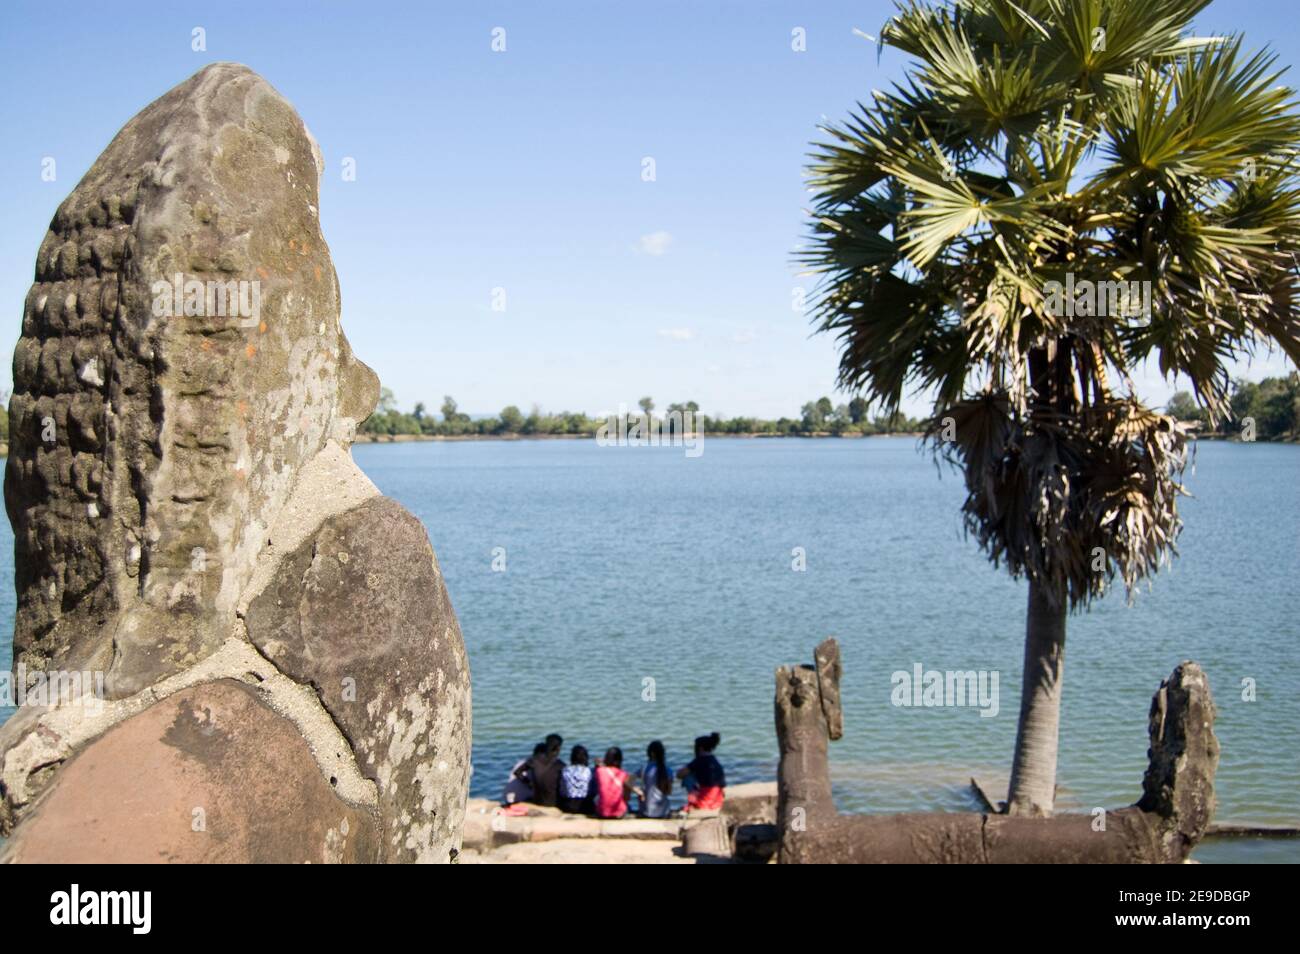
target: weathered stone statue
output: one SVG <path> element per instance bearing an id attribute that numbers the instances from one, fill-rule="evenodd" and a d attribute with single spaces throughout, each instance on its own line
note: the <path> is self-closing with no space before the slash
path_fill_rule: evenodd
<path id="1" fill-rule="evenodd" d="M 16 350 L 5 502 L 14 529 L 18 604 L 14 641 L 16 675 L 50 684 L 60 672 L 102 672 L 103 700 L 89 698 L 93 680 L 54 706 L 23 706 L 0 730 L 0 823 L 10 861 L 452 861 L 459 848 L 469 768 L 471 691 L 463 642 L 431 547 L 419 521 L 380 493 L 352 462 L 348 447 L 378 398 L 377 377 L 353 356 L 340 326 L 340 290 L 317 214 L 320 150 L 293 108 L 266 82 L 244 66 L 219 62 L 203 69 L 129 121 L 56 213 L 40 249 Z"/>
<path id="2" fill-rule="evenodd" d="M 1134 805 L 1106 812 L 1102 829 L 1093 814 L 1063 814 L 1048 818 L 1015 817 L 989 813 L 908 813 L 889 815 L 847 815 L 837 813 L 831 794 L 827 744 L 843 735 L 839 688 L 841 669 L 838 644 L 830 638 L 817 647 L 814 666 L 781 667 L 776 672 L 775 710 L 780 754 L 778 793 L 779 862 L 783 863 L 1172 863 L 1184 861 L 1209 827 L 1215 807 L 1213 783 L 1220 749 L 1213 731 L 1214 708 L 1205 674 L 1194 662 L 1183 662 L 1154 694 L 1149 719 L 1150 748 L 1142 798 Z"/>

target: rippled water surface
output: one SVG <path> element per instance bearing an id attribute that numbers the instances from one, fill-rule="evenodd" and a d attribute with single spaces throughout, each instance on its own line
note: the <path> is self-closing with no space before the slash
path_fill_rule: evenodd
<path id="1" fill-rule="evenodd" d="M 691 738 L 714 729 L 722 733 L 721 757 L 732 781 L 774 778 L 773 668 L 809 660 L 815 642 L 834 634 L 843 648 L 845 735 L 831 747 L 836 798 L 842 809 L 873 812 L 974 807 L 966 784 L 973 775 L 1003 798 L 1016 730 L 1025 588 L 991 566 L 960 530 L 960 478 L 937 469 L 908 437 L 855 440 L 709 440 L 701 457 L 689 460 L 680 448 L 601 448 L 588 440 L 358 445 L 354 457 L 381 489 L 417 513 L 429 531 L 467 642 L 473 675 L 475 795 L 496 795 L 511 763 L 551 730 L 598 753 L 617 743 L 636 768 L 649 739 L 663 738 L 673 763 L 688 757 Z M 1181 557 L 1130 605 L 1117 593 L 1069 622 L 1059 782 L 1062 808 L 1127 805 L 1137 797 L 1145 764 L 1146 716 L 1152 692 L 1182 659 L 1195 659 L 1207 670 L 1219 709 L 1219 822 L 1300 825 L 1300 652 L 1295 589 L 1300 560 L 1300 446 L 1203 443 L 1189 474 Z M 901 708 L 891 705 L 891 674 L 918 664 L 937 670 L 986 670 L 999 673 L 999 712 L 983 718 L 977 708 Z M 1207 861 L 1297 859 L 1300 841 L 1220 839 L 1197 855 Z M 8 525 L 0 542 L 0 571 L 12 572 Z M 1242 701 L 1244 678 L 1256 680 L 1257 702 Z M 806 552 L 806 572 L 791 570 L 796 546 Z M 13 593 L 5 589 L 0 610 L 12 618 Z"/>

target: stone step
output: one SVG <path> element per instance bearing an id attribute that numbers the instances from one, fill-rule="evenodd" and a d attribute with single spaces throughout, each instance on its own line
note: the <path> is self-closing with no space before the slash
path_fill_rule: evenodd
<path id="1" fill-rule="evenodd" d="M 529 815 L 516 816 L 502 814 L 498 801 L 471 797 L 468 801 L 464 828 L 463 845 L 466 850 L 488 852 L 506 845 L 529 842 L 537 843 L 562 839 L 599 839 L 655 841 L 681 841 L 686 827 L 721 814 L 732 826 L 775 821 L 776 784 L 769 782 L 741 784 L 728 788 L 726 802 L 721 812 L 694 812 L 687 818 L 650 819 L 631 817 L 620 819 L 602 819 L 565 813 L 554 807 L 528 805 Z"/>

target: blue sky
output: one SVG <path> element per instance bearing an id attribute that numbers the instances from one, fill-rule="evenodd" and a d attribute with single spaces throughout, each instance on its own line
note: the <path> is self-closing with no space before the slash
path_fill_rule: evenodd
<path id="1" fill-rule="evenodd" d="M 842 118 L 855 101 L 899 78 L 904 59 L 853 34 L 855 28 L 874 35 L 893 9 L 885 2 L 430 3 L 264 3 L 6 3 L 0 13 L 0 124 L 7 147 L 0 151 L 0 297 L 11 319 L 0 339 L 0 381 L 5 385 L 38 246 L 54 210 L 125 121 L 207 62 L 234 59 L 259 71 L 294 104 L 321 145 L 327 164 L 321 199 L 322 220 L 342 285 L 344 327 L 358 355 L 373 367 L 407 410 L 418 400 L 435 409 L 447 393 L 471 413 L 494 413 L 507 404 L 602 412 L 651 394 L 659 404 L 695 399 L 707 413 L 796 416 L 801 403 L 833 391 L 836 348 L 792 308 L 792 289 L 804 284 L 790 260 L 803 234 L 803 158 L 819 120 Z M 1202 16 L 1199 33 L 1244 31 L 1249 47 L 1272 46 L 1285 64 L 1300 64 L 1294 3 L 1281 0 L 1219 1 Z M 1253 377 L 1280 372 L 1289 365 L 1277 354 L 1238 370 Z M 1161 402 L 1172 389 L 1152 371 L 1138 382 L 1147 398 Z M 791 30 L 806 30 L 807 52 L 791 50 Z M 41 162 L 56 159 L 57 181 L 41 181 Z M 642 181 L 642 158 L 654 158 L 656 181 Z M 193 28 L 204 29 L 207 51 L 192 50 Z M 490 48 L 496 27 L 505 28 L 505 52 Z M 356 181 L 343 181 L 343 161 L 355 159 Z M 505 312 L 491 308 L 497 288 L 505 290 Z"/>

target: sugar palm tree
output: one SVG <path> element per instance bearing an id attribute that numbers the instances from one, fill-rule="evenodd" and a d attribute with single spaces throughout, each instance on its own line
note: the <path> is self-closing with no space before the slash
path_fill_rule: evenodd
<path id="1" fill-rule="evenodd" d="M 993 561 L 1029 583 L 1023 689 L 1007 810 L 1041 816 L 1053 810 L 1066 618 L 1121 580 L 1129 591 L 1169 559 L 1181 527 L 1177 503 L 1186 451 L 1185 435 L 1174 420 L 1145 407 L 1134 392 L 1131 373 L 1149 360 L 1167 377 L 1183 375 L 1213 420 L 1228 411 L 1229 361 L 1268 342 L 1300 361 L 1300 327 L 1296 313 L 1300 209 L 1295 160 L 1300 131 L 1292 91 L 1279 85 L 1273 56 L 1243 54 L 1239 38 L 1189 37 L 1191 21 L 1209 0 L 959 0 L 941 5 L 903 4 L 884 29 L 880 41 L 914 58 L 905 79 L 824 132 L 809 162 L 813 222 L 803 261 L 823 277 L 813 307 L 818 327 L 839 338 L 839 384 L 892 412 L 908 390 L 934 397 L 927 438 L 938 453 L 965 471 L 964 524 Z"/>

